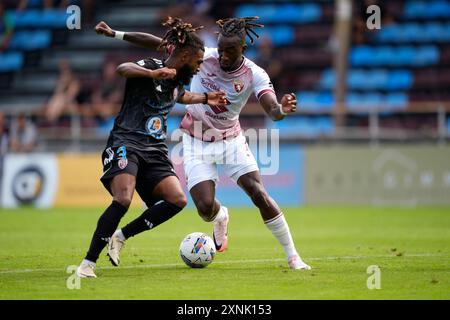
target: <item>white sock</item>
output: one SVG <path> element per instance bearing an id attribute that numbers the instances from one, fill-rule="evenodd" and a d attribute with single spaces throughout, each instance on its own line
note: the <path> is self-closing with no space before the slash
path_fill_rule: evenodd
<path id="1" fill-rule="evenodd" d="M 82 264 L 85 264 L 94 265 L 95 268 L 96 264 L 96 263 L 86 259 L 83 259 Z"/>
<path id="2" fill-rule="evenodd" d="M 269 220 L 265 221 L 267 227 L 273 234 L 281 245 L 285 253 L 287 258 L 294 255 L 298 255 L 287 223 L 282 212 L 278 216 Z"/>
<path id="3" fill-rule="evenodd" d="M 123 234 L 121 229 L 118 230 L 113 234 L 123 241 L 127 240 L 126 239 L 124 235 Z"/>
<path id="4" fill-rule="evenodd" d="M 226 207 L 222 206 L 221 206 L 216 216 L 213 221 L 214 222 L 219 222 L 224 220 L 226 216 L 226 209 L 227 211 Z"/>

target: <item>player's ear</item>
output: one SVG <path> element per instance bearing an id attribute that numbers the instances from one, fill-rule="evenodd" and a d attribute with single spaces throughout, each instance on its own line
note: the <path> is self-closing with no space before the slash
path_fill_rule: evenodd
<path id="1" fill-rule="evenodd" d="M 244 43 L 242 46 L 242 53 L 245 53 L 248 47 L 247 44 Z"/>

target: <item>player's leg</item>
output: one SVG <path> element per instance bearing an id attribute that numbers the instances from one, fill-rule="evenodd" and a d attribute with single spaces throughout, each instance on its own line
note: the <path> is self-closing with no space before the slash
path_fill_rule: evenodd
<path id="1" fill-rule="evenodd" d="M 278 205 L 268 194 L 264 188 L 257 163 L 248 145 L 244 136 L 239 136 L 228 142 L 226 153 L 226 162 L 224 165 L 225 173 L 243 189 L 251 199 L 253 203 L 257 206 L 264 221 L 269 230 L 272 232 L 282 246 L 285 253 L 288 259 L 290 267 L 295 268 L 301 267 L 308 268 L 306 264 L 303 266 L 300 257 L 296 251 L 288 225 Z"/>
<path id="2" fill-rule="evenodd" d="M 91 241 L 89 249 L 85 258 L 79 268 L 78 272 L 79 276 L 90 277 L 95 277 L 93 270 L 95 267 L 96 262 L 101 252 L 108 243 L 115 230 L 117 229 L 121 219 L 127 211 L 131 203 L 134 191 L 136 179 L 133 175 L 125 173 L 113 177 L 110 183 L 110 189 L 113 196 L 113 200 L 111 204 L 104 212 L 99 219 Z"/>
<path id="3" fill-rule="evenodd" d="M 103 169 L 104 173 L 101 179 L 104 186 L 112 196 L 112 202 L 99 219 L 91 241 L 89 249 L 85 258 L 82 262 L 77 271 L 78 275 L 82 277 L 95 277 L 93 270 L 95 268 L 96 262 L 101 252 L 116 229 L 121 219 L 127 211 L 131 203 L 136 183 L 136 177 L 138 170 L 139 162 L 135 154 L 131 153 L 127 154 L 127 150 L 124 146 L 116 148 L 106 148 L 102 155 Z"/>
<path id="4" fill-rule="evenodd" d="M 124 244 L 125 240 L 145 231 L 152 229 L 173 217 L 186 206 L 187 200 L 178 178 L 168 157 L 161 155 L 158 157 L 153 157 L 144 161 L 138 174 L 136 185 L 136 189 L 142 200 L 147 204 L 147 209 L 137 218 L 132 221 L 124 227 L 116 231 L 109 242 L 108 253 L 111 263 L 116 266 L 120 263 L 120 252 Z"/>
<path id="5" fill-rule="evenodd" d="M 288 224 L 282 212 L 276 202 L 268 194 L 263 185 L 259 171 L 253 171 L 240 176 L 237 181 L 238 185 L 244 190 L 258 208 L 266 226 L 276 238 L 281 245 L 287 257 L 289 265 L 292 269 L 310 269 L 310 267 L 303 262 L 295 247 Z"/>
<path id="6" fill-rule="evenodd" d="M 170 219 L 182 210 L 187 205 L 187 200 L 177 177 L 172 175 L 165 178 L 158 183 L 150 195 L 145 195 L 145 190 L 141 187 L 137 188 L 139 194 L 145 199 L 147 199 L 146 203 L 148 207 L 141 215 L 122 229 L 122 233 L 125 239 L 132 237 L 144 231 L 152 229 Z M 152 205 L 153 199 L 158 199 L 158 201 Z"/>
<path id="7" fill-rule="evenodd" d="M 217 167 L 215 163 L 215 153 L 214 143 L 203 142 L 184 134 L 183 137 L 183 163 L 189 191 L 200 216 L 205 221 L 214 223 L 213 237 L 215 242 L 216 248 L 219 252 L 224 251 L 227 247 L 227 227 L 229 218 L 227 208 L 221 205 L 219 201 L 215 198 L 215 188 L 218 181 L 218 176 Z"/>
<path id="8" fill-rule="evenodd" d="M 220 203 L 215 197 L 215 182 L 211 180 L 203 181 L 197 184 L 190 189 L 190 193 L 199 214 L 205 222 L 214 222 L 213 233 L 213 238 L 217 251 L 222 252 L 226 250 L 228 246 L 228 224 L 229 220 L 228 209 L 220 204 Z"/>

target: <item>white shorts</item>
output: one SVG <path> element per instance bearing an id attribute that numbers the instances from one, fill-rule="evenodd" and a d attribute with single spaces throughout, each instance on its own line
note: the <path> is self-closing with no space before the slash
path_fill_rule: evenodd
<path id="1" fill-rule="evenodd" d="M 183 136 L 183 160 L 185 173 L 187 181 L 187 185 L 189 190 L 197 184 L 204 181 L 213 180 L 216 184 L 219 180 L 217 165 L 223 165 L 224 171 L 226 175 L 236 182 L 243 175 L 247 173 L 259 170 L 257 163 L 248 145 L 244 136 L 240 135 L 234 138 L 226 140 L 222 140 L 214 142 L 205 142 L 192 137 L 185 133 Z"/>

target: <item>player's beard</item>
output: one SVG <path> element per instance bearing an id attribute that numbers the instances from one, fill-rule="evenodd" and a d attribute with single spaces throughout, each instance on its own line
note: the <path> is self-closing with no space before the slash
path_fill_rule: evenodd
<path id="1" fill-rule="evenodd" d="M 179 70 L 177 70 L 177 81 L 184 85 L 188 85 L 190 83 L 191 79 L 195 73 L 194 73 L 191 68 L 188 64 L 184 64 Z"/>

